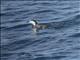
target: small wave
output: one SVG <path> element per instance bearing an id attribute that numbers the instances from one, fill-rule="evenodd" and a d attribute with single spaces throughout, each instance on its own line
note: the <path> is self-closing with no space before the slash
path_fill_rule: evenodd
<path id="1" fill-rule="evenodd" d="M 75 34 L 68 36 L 71 37 L 80 37 L 80 33 L 73 33 Z"/>

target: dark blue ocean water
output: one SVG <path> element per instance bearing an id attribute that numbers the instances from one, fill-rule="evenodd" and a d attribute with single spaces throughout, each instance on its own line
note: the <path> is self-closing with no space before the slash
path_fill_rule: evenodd
<path id="1" fill-rule="evenodd" d="M 1 1 L 1 60 L 80 60 L 80 1 Z M 31 19 L 35 18 L 39 23 L 41 23 L 49 25 L 50 28 L 45 29 L 34 32 L 31 27 L 31 26 L 27 21 L 31 20 Z"/>

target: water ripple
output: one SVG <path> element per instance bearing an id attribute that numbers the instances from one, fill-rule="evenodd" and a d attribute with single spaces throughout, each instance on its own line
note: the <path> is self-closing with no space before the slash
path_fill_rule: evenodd
<path id="1" fill-rule="evenodd" d="M 80 26 L 80 13 L 79 8 L 80 2 L 78 1 L 1 1 L 1 29 L 0 27 L 1 33 L 1 59 L 4 60 L 73 60 L 75 59 L 79 60 L 80 58 Z M 39 23 L 43 24 L 48 25 L 49 28 L 42 30 L 36 31 L 38 32 L 33 32 L 31 25 L 27 22 L 32 19 L 35 18 Z"/>

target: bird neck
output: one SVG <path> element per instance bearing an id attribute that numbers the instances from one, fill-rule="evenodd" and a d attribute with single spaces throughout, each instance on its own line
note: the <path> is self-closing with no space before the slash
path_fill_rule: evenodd
<path id="1" fill-rule="evenodd" d="M 38 24 L 34 25 L 32 25 L 32 28 L 37 28 L 38 26 Z"/>

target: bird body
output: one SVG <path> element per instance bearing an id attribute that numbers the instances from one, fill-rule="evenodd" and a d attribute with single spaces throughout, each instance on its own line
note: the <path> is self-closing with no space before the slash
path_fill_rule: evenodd
<path id="1" fill-rule="evenodd" d="M 32 28 L 40 29 L 44 29 L 48 27 L 46 26 L 48 25 L 40 24 L 35 20 L 32 20 L 28 22 L 32 24 Z"/>

